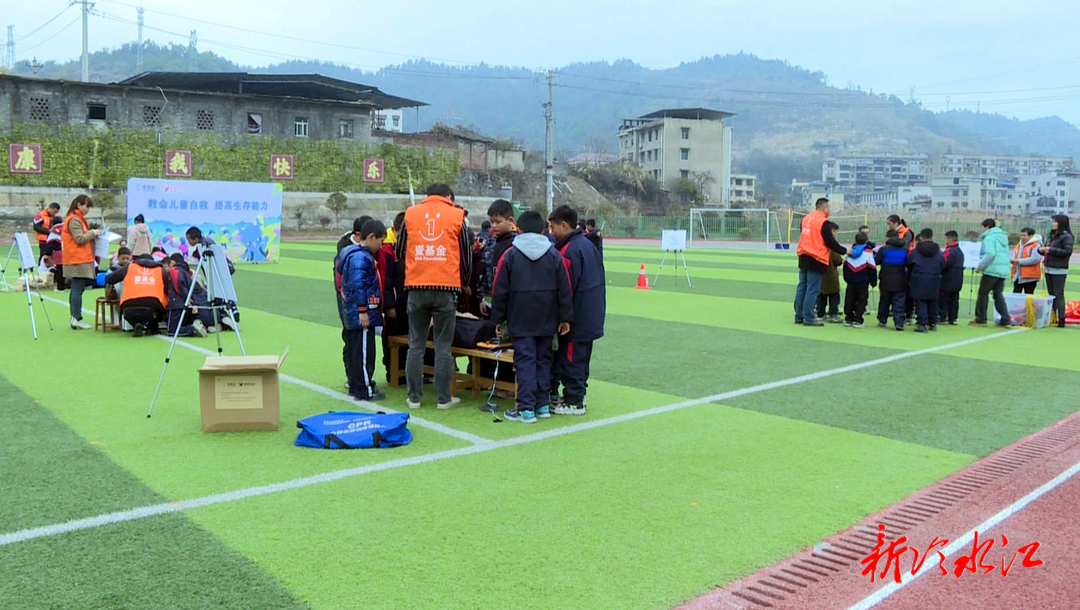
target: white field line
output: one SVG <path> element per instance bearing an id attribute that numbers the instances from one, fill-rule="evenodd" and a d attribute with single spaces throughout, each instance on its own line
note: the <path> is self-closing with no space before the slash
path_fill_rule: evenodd
<path id="1" fill-rule="evenodd" d="M 166 502 L 123 511 L 118 511 L 41 527 L 30 528 L 0 535 L 0 547 L 39 538 L 88 529 L 160 515 L 287 491 L 375 472 L 427 463 L 539 441 L 709 403 L 721 401 L 829 377 L 1006 336 L 1013 333 L 1001 332 L 962 341 L 862 362 L 846 366 L 676 403 L 612 417 L 592 420 L 509 439 L 389 461 L 361 467 L 339 470 L 268 485 L 253 487 L 176 502 Z"/>
<path id="2" fill-rule="evenodd" d="M 300 386 L 353 406 L 374 412 L 396 413 L 396 411 L 373 402 L 365 401 L 358 401 L 346 394 L 332 390 L 292 376 L 281 374 L 278 378 L 288 383 Z M 427 428 L 472 444 L 487 444 L 493 441 L 472 434 L 454 429 L 447 426 L 410 415 L 410 422 L 419 427 Z M 192 344 L 187 342 L 178 340 L 177 345 L 207 356 L 217 356 L 216 352 Z M 158 334 L 157 338 L 166 342 L 171 342 L 171 336 Z M 45 296 L 46 300 L 63 305 L 68 304 L 57 299 Z M 84 313 L 94 314 L 91 310 L 83 308 Z"/>
<path id="3" fill-rule="evenodd" d="M 1068 469 L 1046 483 L 987 519 L 978 525 L 958 539 L 953 541 L 942 549 L 942 553 L 947 557 L 973 543 L 975 532 L 980 531 L 984 533 L 1005 520 L 1019 512 L 1031 503 L 1064 483 L 1080 471 L 1080 461 Z M 900 584 L 892 581 L 848 609 L 850 610 L 867 610 L 873 607 L 916 579 L 920 575 L 930 570 L 921 570 L 913 574 L 902 571 Z"/>

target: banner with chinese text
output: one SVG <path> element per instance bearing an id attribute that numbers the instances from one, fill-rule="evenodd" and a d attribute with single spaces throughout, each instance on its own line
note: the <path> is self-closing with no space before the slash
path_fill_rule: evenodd
<path id="1" fill-rule="evenodd" d="M 142 213 L 153 234 L 153 242 L 168 253 L 181 252 L 187 259 L 194 255 L 184 236 L 190 226 L 198 226 L 204 237 L 220 243 L 230 260 L 252 262 L 278 262 L 280 258 L 280 240 L 283 190 L 281 184 L 132 178 L 127 183 L 127 216 L 129 225 L 134 224 L 134 217 Z"/>

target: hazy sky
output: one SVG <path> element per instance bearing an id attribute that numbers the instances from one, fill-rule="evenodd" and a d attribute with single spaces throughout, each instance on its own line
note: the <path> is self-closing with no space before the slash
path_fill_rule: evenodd
<path id="1" fill-rule="evenodd" d="M 828 74 L 830 84 L 843 87 L 850 83 L 907 99 L 910 86 L 929 109 L 969 107 L 1026 118 L 1056 114 L 1080 126 L 1080 43 L 1076 33 L 1080 1 L 904 0 L 763 0 L 739 1 L 671 0 L 660 2 L 626 0 L 550 0 L 529 3 L 487 0 L 373 2 L 366 0 L 309 0 L 300 3 L 235 0 L 99 0 L 95 8 L 106 15 L 90 18 L 90 49 L 117 46 L 136 37 L 136 27 L 116 19 L 135 21 L 135 4 L 146 7 L 146 26 L 177 32 L 181 37 L 146 29 L 145 39 L 186 44 L 189 30 L 198 29 L 199 50 L 214 52 L 244 64 L 258 66 L 293 57 L 331 61 L 373 69 L 417 57 L 467 63 L 553 68 L 576 61 L 629 59 L 652 68 L 669 67 L 705 56 L 745 51 L 766 58 L 776 58 Z M 14 24 L 18 62 L 33 58 L 63 60 L 76 57 L 81 49 L 78 9 L 74 6 L 36 33 L 28 34 L 65 8 L 68 0 L 36 0 L 6 12 L 4 24 Z M 195 19 L 361 48 L 365 51 L 298 42 L 191 21 Z"/>

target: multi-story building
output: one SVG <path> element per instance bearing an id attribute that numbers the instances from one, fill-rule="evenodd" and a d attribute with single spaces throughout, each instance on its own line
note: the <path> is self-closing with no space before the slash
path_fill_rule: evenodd
<path id="1" fill-rule="evenodd" d="M 1015 185 L 1008 182 L 999 183 L 997 177 L 985 176 L 981 177 L 965 176 L 934 175 L 931 185 L 934 210 L 970 209 L 1001 213 L 1018 213 L 1022 211 L 1016 207 L 1020 203 L 1015 203 Z M 1009 193 L 1014 195 L 1013 210 L 1009 209 Z"/>
<path id="2" fill-rule="evenodd" d="M 1073 157 L 1049 157 L 1033 155 L 1025 156 L 977 155 L 943 154 L 938 162 L 938 173 L 945 175 L 994 176 L 1005 179 L 1017 176 L 1031 176 L 1053 171 L 1062 171 L 1074 167 Z"/>
<path id="3" fill-rule="evenodd" d="M 910 186 L 927 182 L 931 171 L 930 157 L 925 154 L 896 155 L 892 154 L 865 154 L 825 158 L 822 164 L 822 181 L 832 184 L 835 191 L 841 191 L 852 195 L 861 193 L 888 190 L 903 186 Z"/>
<path id="4" fill-rule="evenodd" d="M 751 202 L 756 201 L 756 187 L 757 179 L 756 175 L 748 174 L 732 174 L 730 181 L 729 201 L 734 202 Z"/>
<path id="5" fill-rule="evenodd" d="M 249 136 L 264 135 L 299 138 L 372 140 L 372 114 L 382 110 L 421 106 L 427 104 L 386 94 L 373 87 L 317 75 L 259 75 L 243 73 L 189 73 L 147 72 L 114 84 L 76 82 L 0 75 L 0 130 L 8 130 L 17 123 L 98 128 L 152 129 L 163 134 L 184 132 L 210 135 L 227 144 Z"/>
<path id="6" fill-rule="evenodd" d="M 884 210 L 909 210 L 916 209 L 924 211 L 930 211 L 933 198 L 932 186 L 926 185 L 914 185 L 912 186 L 904 186 L 886 190 L 854 195 L 850 198 L 853 204 L 878 207 Z"/>
<path id="7" fill-rule="evenodd" d="M 1037 176 L 1026 176 L 1018 179 L 1016 186 L 1016 191 L 1025 194 L 1026 212 L 1034 214 L 1043 214 L 1048 215 L 1077 213 L 1080 209 L 1076 204 L 1080 197 L 1080 172 L 1073 169 L 1042 173 Z"/>
<path id="8" fill-rule="evenodd" d="M 373 129 L 399 133 L 404 132 L 404 112 L 402 108 L 397 108 L 393 109 L 380 109 L 373 114 Z"/>
<path id="9" fill-rule="evenodd" d="M 729 201 L 731 177 L 731 128 L 724 125 L 723 120 L 734 114 L 703 108 L 661 110 L 633 119 L 624 119 L 618 131 L 619 157 L 646 170 L 667 189 L 674 189 L 680 179 L 689 179 L 702 186 L 708 202 L 712 205 L 726 205 Z"/>

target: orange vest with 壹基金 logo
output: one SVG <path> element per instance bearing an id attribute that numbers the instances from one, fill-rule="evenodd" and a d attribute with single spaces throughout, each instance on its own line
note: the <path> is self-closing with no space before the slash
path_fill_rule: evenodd
<path id="1" fill-rule="evenodd" d="M 406 212 L 404 227 L 406 246 L 404 254 L 406 288 L 423 288 L 461 290 L 462 286 L 460 265 L 461 255 L 459 241 L 464 222 L 464 210 L 455 207 L 447 197 L 433 195 L 427 197 L 422 203 L 411 207 Z"/>
<path id="2" fill-rule="evenodd" d="M 1015 257 L 1019 260 L 1033 256 L 1034 252 L 1040 243 L 1033 239 L 1025 244 L 1017 244 L 1014 251 Z M 1020 279 L 1032 279 L 1037 280 L 1041 278 L 1041 263 L 1036 263 L 1033 265 L 1020 265 Z M 1018 264 L 1014 262 L 1012 265 L 1011 277 L 1015 278 Z"/>
<path id="3" fill-rule="evenodd" d="M 168 304 L 165 289 L 163 268 L 159 266 L 150 267 L 133 260 L 129 265 L 123 284 L 123 292 L 121 300 L 121 308 L 129 301 L 136 299 L 152 298 L 158 300 L 163 308 L 167 308 Z"/>
<path id="4" fill-rule="evenodd" d="M 799 242 L 797 250 L 798 255 L 808 255 L 817 261 L 825 265 L 829 265 L 829 248 L 825 243 L 821 232 L 823 226 L 827 219 L 826 213 L 816 210 L 805 217 L 802 222 Z"/>

